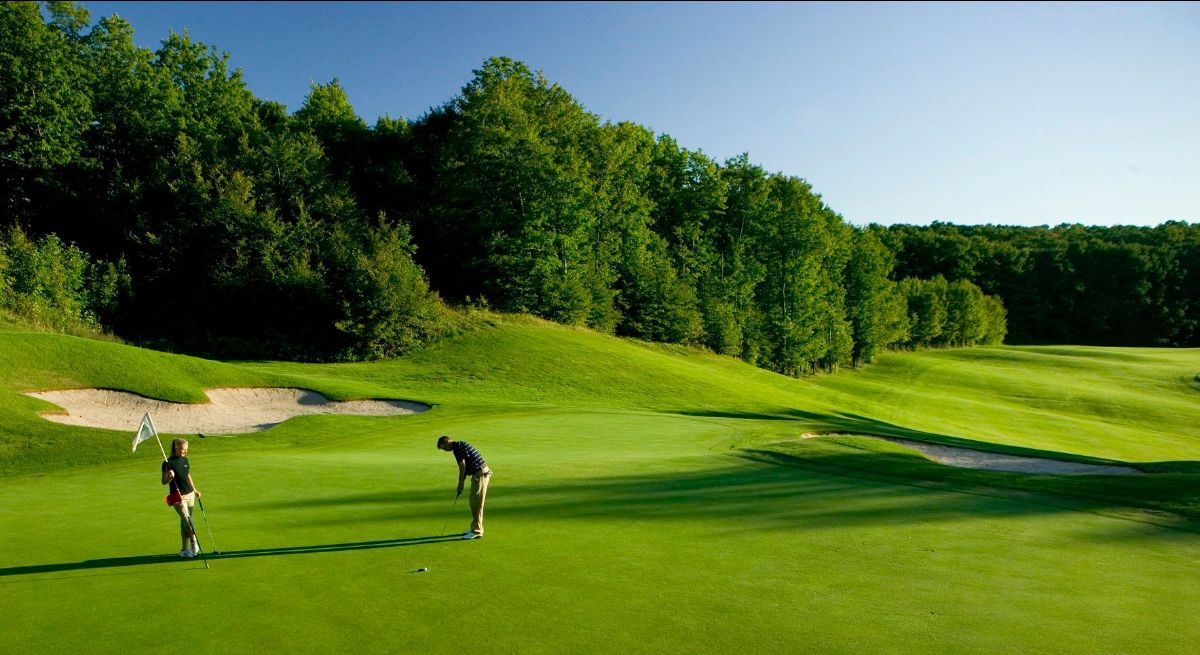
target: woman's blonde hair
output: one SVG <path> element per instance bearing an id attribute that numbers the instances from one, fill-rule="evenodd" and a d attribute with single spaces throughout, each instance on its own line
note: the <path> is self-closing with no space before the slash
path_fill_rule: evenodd
<path id="1" fill-rule="evenodd" d="M 172 456 L 179 456 L 180 450 L 180 446 L 189 442 L 185 439 L 181 438 L 177 438 L 172 440 Z"/>

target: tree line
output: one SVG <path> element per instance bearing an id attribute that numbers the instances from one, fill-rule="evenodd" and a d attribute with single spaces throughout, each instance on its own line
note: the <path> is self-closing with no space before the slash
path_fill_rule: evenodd
<path id="1" fill-rule="evenodd" d="M 1168 221 L 1154 227 L 1120 226 L 1098 228 L 1066 223 L 1055 227 L 959 226 L 936 222 L 926 227 L 899 225 L 880 230 L 881 238 L 896 255 L 896 271 L 898 275 L 924 277 L 940 275 L 952 279 L 970 279 L 986 293 L 1003 299 L 1009 313 L 1008 332 L 1010 342 L 1028 344 L 1071 344 L 1167 347 L 1200 347 L 1200 223 Z"/>
<path id="2" fill-rule="evenodd" d="M 38 302 L 75 321 L 92 322 L 136 342 L 210 356 L 337 361 L 396 356 L 442 337 L 454 325 L 457 306 L 490 307 L 645 340 L 698 345 L 792 376 L 869 361 L 884 349 L 1001 343 L 1009 327 L 1003 296 L 955 270 L 918 270 L 901 257 L 896 231 L 849 226 L 802 178 L 765 171 L 743 155 L 720 162 L 632 122 L 605 122 L 521 61 L 488 59 L 456 96 L 412 122 L 385 116 L 370 125 L 358 117 L 338 81 L 313 86 L 297 111 L 254 97 L 225 55 L 184 35 L 170 34 L 154 52 L 134 45 L 131 25 L 114 16 L 91 25 L 86 10 L 70 2 L 5 2 L 0 10 L 0 173 L 4 232 L 0 241 L 0 307 L 21 314 Z M 46 285 L 28 253 L 44 251 L 40 261 L 72 260 L 72 284 Z"/>

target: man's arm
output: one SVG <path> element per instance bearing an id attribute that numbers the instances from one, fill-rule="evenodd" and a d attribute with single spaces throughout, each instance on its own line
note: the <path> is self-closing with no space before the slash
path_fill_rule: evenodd
<path id="1" fill-rule="evenodd" d="M 464 487 L 466 464 L 465 460 L 457 460 L 459 471 L 456 496 L 460 496 Z"/>

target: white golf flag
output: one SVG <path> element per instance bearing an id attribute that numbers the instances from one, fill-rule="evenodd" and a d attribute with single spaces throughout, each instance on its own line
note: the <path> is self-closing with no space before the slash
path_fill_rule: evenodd
<path id="1" fill-rule="evenodd" d="M 138 445 L 142 442 L 157 437 L 156 433 L 148 413 L 146 413 L 143 418 L 139 429 L 134 438 L 132 445 L 133 452 L 135 452 Z"/>

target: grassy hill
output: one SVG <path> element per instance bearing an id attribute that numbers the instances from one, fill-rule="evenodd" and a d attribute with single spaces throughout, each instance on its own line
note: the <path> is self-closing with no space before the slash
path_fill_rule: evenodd
<path id="1" fill-rule="evenodd" d="M 0 327 L 0 602 L 8 618 L 2 652 L 159 652 L 167 641 L 168 613 L 184 611 L 187 642 L 195 652 L 456 652 L 475 643 L 500 652 L 940 652 L 1183 653 L 1200 637 L 1193 615 L 1200 602 L 1195 554 L 1200 546 L 1200 350 L 988 347 L 888 355 L 871 367 L 798 381 L 690 349 L 623 340 L 521 317 L 487 316 L 482 325 L 409 358 L 379 363 L 328 365 L 207 361 L 111 343 Z M 155 447 L 129 454 L 130 433 L 57 425 L 35 415 L 54 408 L 23 391 L 101 386 L 179 402 L 202 402 L 204 387 L 285 386 L 312 389 L 336 399 L 393 398 L 434 404 L 427 414 L 399 417 L 305 416 L 255 434 L 191 440 L 194 472 L 220 554 L 203 563 L 179 560 L 175 514 L 162 504 Z M 1051 476 L 952 469 L 892 443 L 858 437 L 799 438 L 811 430 L 887 435 L 1090 462 L 1126 462 L 1151 472 L 1140 476 Z M 473 543 L 452 538 L 467 525 L 465 501 L 454 503 L 454 461 L 432 445 L 440 433 L 475 443 L 496 471 L 488 501 L 486 538 Z"/>

